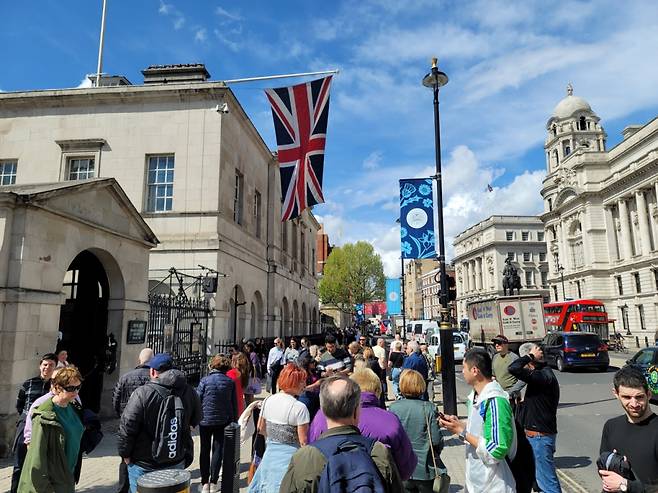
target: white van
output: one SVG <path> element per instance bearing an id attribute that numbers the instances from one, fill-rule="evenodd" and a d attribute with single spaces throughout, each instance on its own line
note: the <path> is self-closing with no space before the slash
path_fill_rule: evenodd
<path id="1" fill-rule="evenodd" d="M 428 331 L 431 332 L 437 333 L 439 328 L 437 322 L 432 320 L 416 320 L 407 323 L 406 330 L 406 338 L 409 340 L 414 339 L 419 342 L 425 342 Z"/>
<path id="2" fill-rule="evenodd" d="M 468 342 L 464 333 L 458 332 L 453 332 L 453 348 L 455 361 L 463 361 L 464 355 L 468 348 Z M 434 360 L 437 353 L 440 354 L 440 336 L 438 332 L 429 335 L 428 351 Z"/>

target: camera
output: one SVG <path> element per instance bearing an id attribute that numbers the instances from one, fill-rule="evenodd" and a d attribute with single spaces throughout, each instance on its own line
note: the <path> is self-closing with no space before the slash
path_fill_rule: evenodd
<path id="1" fill-rule="evenodd" d="M 635 477 L 632 471 L 630 463 L 621 455 L 615 452 L 604 451 L 597 460 L 597 466 L 599 470 L 605 470 L 617 473 L 624 478 L 630 480 L 634 480 Z"/>

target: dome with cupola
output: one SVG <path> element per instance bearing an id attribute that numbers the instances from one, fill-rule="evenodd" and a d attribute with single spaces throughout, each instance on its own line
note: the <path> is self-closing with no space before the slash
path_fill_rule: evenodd
<path id="1" fill-rule="evenodd" d="M 550 119 L 556 119 L 560 120 L 572 117 L 577 113 L 581 113 L 585 112 L 589 113 L 593 113 L 591 106 L 582 98 L 573 95 L 573 87 L 570 83 L 567 87 L 567 96 L 558 103 L 553 111 Z"/>

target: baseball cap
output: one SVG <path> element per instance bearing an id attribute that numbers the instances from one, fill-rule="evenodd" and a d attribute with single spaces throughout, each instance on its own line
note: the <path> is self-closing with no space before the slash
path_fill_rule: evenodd
<path id="1" fill-rule="evenodd" d="M 165 353 L 159 353 L 154 356 L 148 363 L 148 367 L 160 372 L 172 369 L 174 365 L 173 359 L 169 354 Z"/>
<path id="2" fill-rule="evenodd" d="M 492 341 L 494 343 L 504 344 L 508 344 L 509 342 L 508 338 L 504 335 L 501 334 L 493 338 Z"/>

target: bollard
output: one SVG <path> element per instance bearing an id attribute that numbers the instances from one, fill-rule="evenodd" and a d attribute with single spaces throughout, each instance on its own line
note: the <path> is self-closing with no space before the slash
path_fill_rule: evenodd
<path id="1" fill-rule="evenodd" d="M 435 373 L 441 373 L 442 365 L 442 360 L 440 355 L 438 354 L 435 355 L 435 360 L 434 364 L 435 368 Z"/>
<path id="2" fill-rule="evenodd" d="M 635 336 L 636 342 L 636 347 L 639 348 L 640 348 L 639 336 Z"/>
<path id="3" fill-rule="evenodd" d="M 649 347 L 648 337 L 646 335 L 645 338 L 645 347 Z"/>
<path id="4" fill-rule="evenodd" d="M 239 493 L 240 481 L 240 426 L 236 423 L 231 423 L 225 427 L 224 431 L 222 476 L 221 485 L 221 493 Z"/>
<path id="5" fill-rule="evenodd" d="M 191 475 L 189 471 L 181 469 L 165 469 L 147 473 L 140 477 L 137 482 L 137 493 L 190 493 L 190 487 Z"/>

